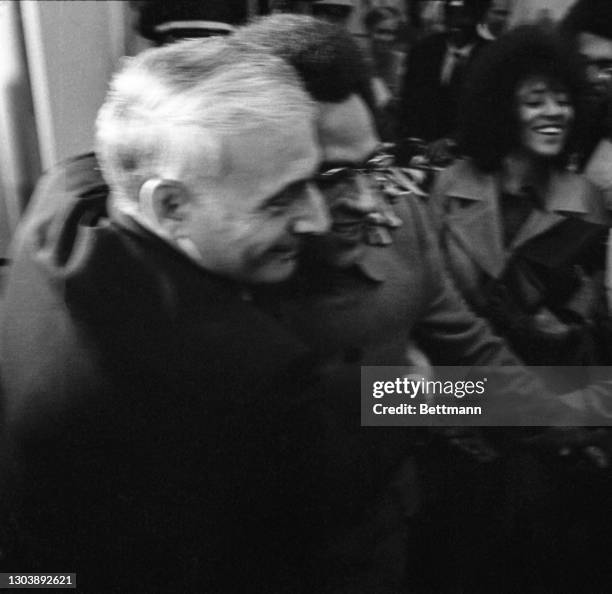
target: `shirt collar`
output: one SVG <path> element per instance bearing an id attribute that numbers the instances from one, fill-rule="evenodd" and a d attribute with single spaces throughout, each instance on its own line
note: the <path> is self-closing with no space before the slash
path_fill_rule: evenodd
<path id="1" fill-rule="evenodd" d="M 471 53 L 475 46 L 475 42 L 465 45 L 461 47 L 457 47 L 448 42 L 447 47 L 447 54 L 451 54 L 465 58 L 469 57 Z"/>
<path id="2" fill-rule="evenodd" d="M 479 23 L 477 26 L 477 33 L 480 38 L 486 41 L 495 41 L 496 37 L 492 34 L 488 26 L 484 23 Z"/>

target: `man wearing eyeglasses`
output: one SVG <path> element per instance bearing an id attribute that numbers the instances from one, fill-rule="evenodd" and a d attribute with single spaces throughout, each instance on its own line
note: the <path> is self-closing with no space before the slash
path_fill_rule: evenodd
<path id="1" fill-rule="evenodd" d="M 435 363 L 450 365 L 495 365 L 507 382 L 505 393 L 521 416 L 525 406 L 538 405 L 545 390 L 526 370 L 502 367 L 520 364 L 482 322 L 467 310 L 446 275 L 422 205 L 417 197 L 398 197 L 392 213 L 385 212 L 383 193 L 394 173 L 389 156 L 382 152 L 367 94 L 367 75 L 352 41 L 333 28 L 295 15 L 278 15 L 237 31 L 232 40 L 275 53 L 293 64 L 318 106 L 317 133 L 322 162 L 316 180 L 332 214 L 332 231 L 309 242 L 295 277 L 281 288 L 254 298 L 261 307 L 271 311 L 315 352 L 322 374 L 348 380 L 350 400 L 335 392 L 322 395 L 318 411 L 306 402 L 288 441 L 295 480 L 290 481 L 293 499 L 300 501 L 299 522 L 308 527 L 302 537 L 317 544 L 313 560 L 312 591 L 323 591 L 322 584 L 337 592 L 396 592 L 410 590 L 406 554 L 417 538 L 409 529 L 420 495 L 411 463 L 416 432 L 362 428 L 359 416 L 359 365 L 403 365 L 409 362 L 406 351 L 412 337 Z M 394 241 L 373 245 L 368 233 L 374 218 Z M 436 592 L 436 576 L 427 576 Z M 397 561 L 389 564 L 389 551 Z M 310 477 L 306 486 L 301 477 Z"/>
<path id="2" fill-rule="evenodd" d="M 365 233 L 376 223 L 376 215 L 382 206 L 380 190 L 381 176 L 385 177 L 385 168 L 392 165 L 393 157 L 382 150 L 381 144 L 374 130 L 368 108 L 358 96 L 352 96 L 342 103 L 320 103 L 318 132 L 320 145 L 323 150 L 323 160 L 317 180 L 320 189 L 325 196 L 332 215 L 332 230 L 313 246 L 327 263 L 340 268 L 347 268 L 359 262 L 367 248 Z M 395 219 L 388 221 L 389 226 L 393 226 Z"/>
<path id="3" fill-rule="evenodd" d="M 469 311 L 452 285 L 443 265 L 426 210 L 418 199 L 407 192 L 399 200 L 396 189 L 387 185 L 395 173 L 377 133 L 369 91 L 367 70 L 353 40 L 336 27 L 304 16 L 283 14 L 271 16 L 239 30 L 230 37 L 230 43 L 244 45 L 251 51 L 267 51 L 286 59 L 295 69 L 318 106 L 317 129 L 321 163 L 316 180 L 332 214 L 331 232 L 308 239 L 297 273 L 282 290 L 282 297 L 271 306 L 279 313 L 288 313 L 287 320 L 307 342 L 320 347 L 322 356 L 334 352 L 337 360 L 364 365 L 403 365 L 402 348 L 415 335 L 439 365 L 521 365 L 488 328 Z M 367 232 L 374 222 L 393 231 L 393 243 L 372 241 Z M 526 374 L 524 387 L 529 391 L 533 376 Z M 268 305 L 275 299 L 268 293 L 263 297 Z M 538 383 L 533 394 L 543 389 Z"/>
<path id="4" fill-rule="evenodd" d="M 609 117 L 612 94 L 612 4 L 607 0 L 578 0 L 566 16 L 561 25 L 561 30 L 574 45 L 583 62 L 586 82 L 585 98 L 588 102 L 590 120 L 585 123 L 582 136 L 582 160 L 587 164 L 597 145 L 609 132 Z"/>
<path id="5" fill-rule="evenodd" d="M 612 3 L 608 0 L 579 0 L 569 12 L 562 23 L 561 30 L 576 47 L 583 61 L 587 86 L 585 99 L 589 108 L 585 110 L 588 117 L 580 131 L 580 146 L 579 165 L 587 178 L 602 190 L 607 198 L 608 208 L 612 210 Z M 609 240 L 607 280 L 608 304 L 612 308 L 612 231 Z"/>

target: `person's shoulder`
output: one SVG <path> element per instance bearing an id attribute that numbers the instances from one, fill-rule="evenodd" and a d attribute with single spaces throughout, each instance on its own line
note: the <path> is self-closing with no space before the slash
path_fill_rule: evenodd
<path id="1" fill-rule="evenodd" d="M 396 231 L 393 243 L 400 251 L 408 246 L 411 252 L 415 250 L 422 252 L 429 249 L 432 239 L 433 230 L 427 206 L 425 202 L 426 198 L 410 194 L 405 198 L 397 202 L 393 207 L 394 212 L 401 221 L 401 225 Z"/>
<path id="2" fill-rule="evenodd" d="M 440 173 L 440 178 L 451 179 L 460 176 L 469 176 L 478 177 L 483 174 L 471 158 L 467 157 L 461 157 L 452 162 L 449 166 L 444 168 Z"/>
<path id="3" fill-rule="evenodd" d="M 102 176 L 96 159 L 93 153 L 87 153 L 61 162 L 53 166 L 42 175 L 16 229 L 11 246 L 12 258 L 17 259 L 26 252 L 28 257 L 43 253 L 55 253 L 58 248 L 67 249 L 66 240 L 75 241 L 76 232 L 82 220 L 94 221 L 106 216 L 106 203 L 108 195 L 108 188 Z"/>
<path id="4" fill-rule="evenodd" d="M 586 163 L 584 174 L 590 181 L 603 190 L 608 192 L 612 190 L 612 141 L 604 137 L 598 144 Z"/>
<path id="5" fill-rule="evenodd" d="M 490 175 L 480 170 L 470 158 L 462 158 L 456 160 L 449 166 L 439 172 L 434 180 L 432 196 L 445 195 L 451 195 L 458 192 L 464 194 L 472 192 L 472 186 L 477 187 L 488 182 Z"/>
<path id="6" fill-rule="evenodd" d="M 560 171 L 555 174 L 553 180 L 554 186 L 553 191 L 566 196 L 570 207 L 574 207 L 582 213 L 584 219 L 592 223 L 612 226 L 612 213 L 608 208 L 604 191 L 584 175 L 569 171 Z"/>
<path id="7" fill-rule="evenodd" d="M 71 208 L 73 204 L 85 197 L 99 196 L 105 200 L 108 194 L 108 188 L 103 178 L 97 161 L 93 153 L 86 153 L 58 163 L 43 173 L 36 186 L 33 194 L 24 213 L 23 220 L 26 224 L 33 220 L 47 219 L 59 211 Z"/>
<path id="8" fill-rule="evenodd" d="M 85 195 L 96 189 L 103 191 L 108 191 L 97 160 L 94 153 L 86 153 L 65 160 L 54 165 L 41 176 L 34 194 L 34 200 L 42 193 L 47 194 L 51 192 L 77 196 Z"/>

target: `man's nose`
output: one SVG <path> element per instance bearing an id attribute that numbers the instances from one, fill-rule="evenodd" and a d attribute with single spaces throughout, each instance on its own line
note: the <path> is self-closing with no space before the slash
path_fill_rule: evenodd
<path id="1" fill-rule="evenodd" d="M 355 191 L 345 203 L 352 211 L 365 215 L 375 212 L 378 208 L 378 190 L 373 187 L 377 183 L 366 173 L 358 173 L 355 178 Z"/>
<path id="2" fill-rule="evenodd" d="M 298 210 L 294 217 L 292 231 L 296 234 L 323 234 L 329 231 L 331 227 L 331 216 L 325 198 L 314 184 L 309 182 L 305 185 L 303 198 L 296 207 Z"/>

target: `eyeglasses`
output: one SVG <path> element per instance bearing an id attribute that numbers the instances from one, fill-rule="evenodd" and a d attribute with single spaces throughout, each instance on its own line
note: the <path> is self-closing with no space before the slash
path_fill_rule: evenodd
<path id="1" fill-rule="evenodd" d="M 421 196 L 425 195 L 420 186 L 422 180 L 419 176 L 420 172 L 398 166 L 394 155 L 388 152 L 394 149 L 395 145 L 386 143 L 381 146 L 381 151 L 375 154 L 359 167 L 351 166 L 332 168 L 321 172 L 315 177 L 315 181 L 319 187 L 328 197 L 357 189 L 357 180 L 359 176 L 366 176 L 371 187 L 376 187 L 389 203 L 394 203 L 400 198 L 410 194 Z"/>
<path id="2" fill-rule="evenodd" d="M 315 181 L 325 186 L 337 183 L 352 181 L 359 175 L 370 175 L 374 174 L 375 178 L 378 175 L 387 173 L 389 169 L 393 167 L 395 163 L 395 156 L 385 152 L 381 152 L 374 155 L 358 167 L 352 166 L 346 166 L 331 168 L 317 174 Z"/>

